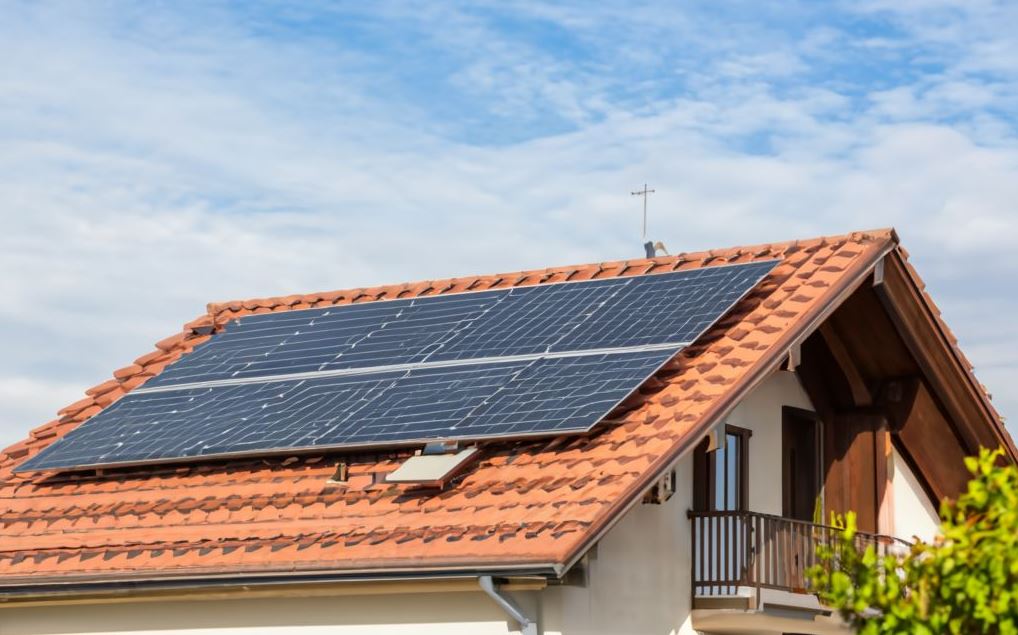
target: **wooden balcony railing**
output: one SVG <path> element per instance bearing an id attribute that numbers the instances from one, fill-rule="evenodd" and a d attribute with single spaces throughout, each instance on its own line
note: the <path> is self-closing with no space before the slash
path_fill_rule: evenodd
<path id="1" fill-rule="evenodd" d="M 748 511 L 691 512 L 693 565 L 692 582 L 694 597 L 736 595 L 740 587 L 754 589 L 759 597 L 759 589 L 776 589 L 799 593 L 808 593 L 806 571 L 817 563 L 816 548 L 818 544 L 832 544 L 841 530 L 833 527 Z M 855 535 L 860 547 L 874 545 L 879 555 L 908 551 L 910 544 L 894 537 L 860 532 Z"/>

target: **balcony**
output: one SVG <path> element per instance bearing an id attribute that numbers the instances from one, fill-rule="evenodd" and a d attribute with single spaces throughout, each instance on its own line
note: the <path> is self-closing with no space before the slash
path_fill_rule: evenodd
<path id="1" fill-rule="evenodd" d="M 694 609 L 740 609 L 754 611 L 768 605 L 818 614 L 826 613 L 809 591 L 806 571 L 817 563 L 816 548 L 819 544 L 833 544 L 840 532 L 837 528 L 765 514 L 745 511 L 690 512 L 692 535 L 692 588 Z M 909 543 L 890 536 L 858 532 L 855 539 L 860 547 L 873 545 L 879 555 L 908 551 Z"/>

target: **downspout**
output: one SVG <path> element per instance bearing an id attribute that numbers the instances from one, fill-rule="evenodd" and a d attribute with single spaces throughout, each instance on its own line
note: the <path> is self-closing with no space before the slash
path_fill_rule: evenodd
<path id="1" fill-rule="evenodd" d="M 521 635 L 538 635 L 537 625 L 536 620 L 529 617 L 517 606 L 513 600 L 499 591 L 494 582 L 493 577 L 488 575 L 478 577 L 480 586 L 484 592 L 496 602 L 506 613 L 520 624 Z"/>

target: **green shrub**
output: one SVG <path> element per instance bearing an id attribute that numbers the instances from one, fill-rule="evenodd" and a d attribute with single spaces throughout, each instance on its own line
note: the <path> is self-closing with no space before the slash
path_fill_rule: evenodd
<path id="1" fill-rule="evenodd" d="M 973 475 L 966 492 L 955 501 L 942 504 L 940 534 L 932 544 L 918 543 L 905 555 L 878 557 L 872 546 L 860 551 L 854 539 L 856 531 L 854 514 L 834 520 L 842 530 L 834 545 L 821 545 L 817 551 L 820 564 L 808 571 L 812 588 L 824 603 L 838 610 L 844 619 L 863 635 L 888 634 L 991 634 L 1018 635 L 1018 470 L 1014 465 L 1000 466 L 1003 451 L 982 450 L 978 458 L 966 458 L 966 466 Z"/>

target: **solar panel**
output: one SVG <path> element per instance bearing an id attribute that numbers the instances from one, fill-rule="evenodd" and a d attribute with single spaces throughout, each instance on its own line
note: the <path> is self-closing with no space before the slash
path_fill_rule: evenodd
<path id="1" fill-rule="evenodd" d="M 681 345 L 694 339 L 775 266 L 772 260 L 739 265 L 705 268 L 661 274 L 535 286 L 368 303 L 243 317 L 229 324 L 224 331 L 145 384 L 149 388 L 198 382 L 466 359 L 663 344 Z"/>
<path id="2" fill-rule="evenodd" d="M 216 336 L 19 467 L 18 471 L 54 470 L 331 448 L 420 443 L 454 439 L 509 438 L 588 431 L 670 358 L 714 323 L 775 266 L 770 261 L 650 275 L 564 283 L 249 316 L 235 320 Z"/>
<path id="3" fill-rule="evenodd" d="M 586 431 L 674 354 L 671 350 L 537 359 L 530 361 L 416 369 L 408 371 L 288 381 L 261 382 L 128 395 L 103 411 L 104 425 L 82 425 L 19 468 L 24 471 L 84 467 L 278 451 L 415 443 L 443 439 L 512 437 Z"/>
<path id="4" fill-rule="evenodd" d="M 678 346 L 692 342 L 774 267 L 773 261 L 707 268 L 671 273 L 550 286 L 547 293 L 539 286 L 516 289 L 527 299 L 486 313 L 440 350 L 429 356 L 428 360 L 462 359 L 491 356 L 507 356 L 526 353 L 576 351 L 672 344 Z"/>

